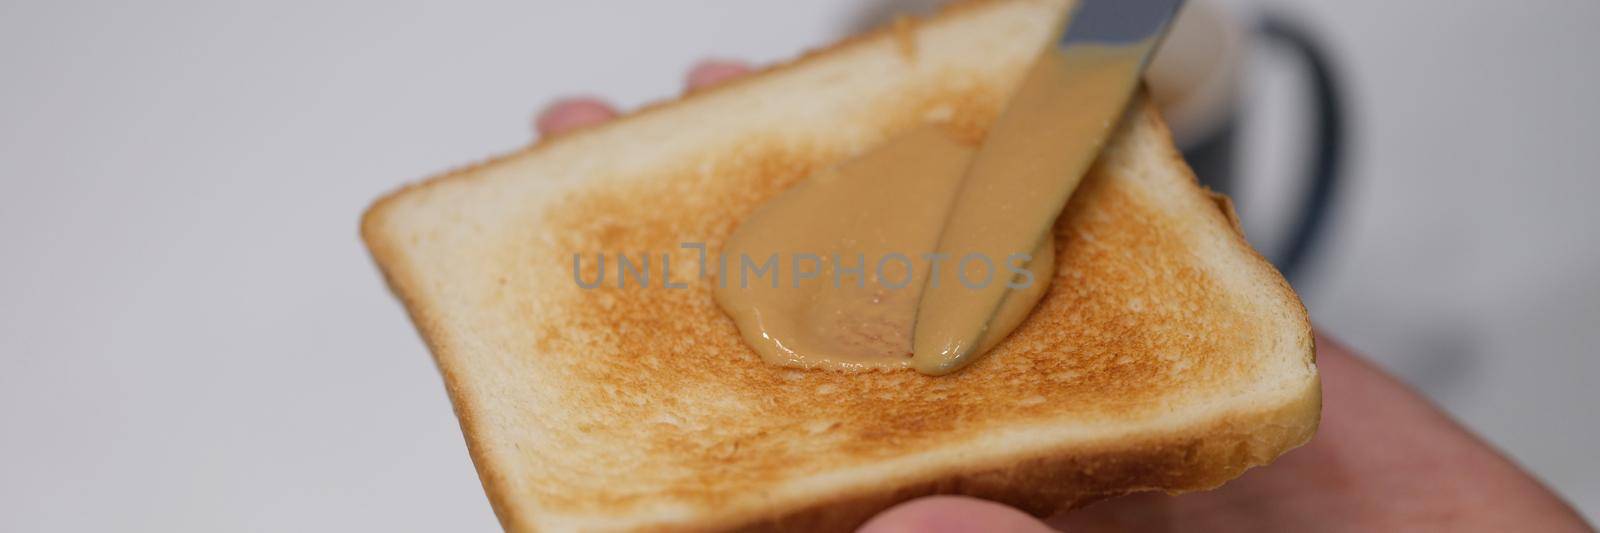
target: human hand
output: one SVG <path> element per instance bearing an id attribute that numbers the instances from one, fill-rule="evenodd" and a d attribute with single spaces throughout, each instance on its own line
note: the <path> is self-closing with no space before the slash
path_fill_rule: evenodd
<path id="1" fill-rule="evenodd" d="M 1508 531 L 1593 531 L 1572 508 L 1539 482 L 1407 386 L 1328 337 L 1318 335 L 1318 365 L 1323 387 L 1323 418 L 1317 435 L 1306 445 L 1215 490 L 1182 495 L 1138 494 L 1107 500 L 1042 521 L 1002 504 L 964 497 L 934 496 L 907 502 L 877 515 L 860 529 L 865 533 L 935 532 L 1048 532 L 1060 528 L 1072 531 L 1345 531 L 1391 530 Z M 553 104 L 537 117 L 539 135 L 551 137 L 608 121 L 618 116 L 616 109 L 596 98 L 569 98 Z M 746 74 L 751 69 L 735 61 L 706 61 L 690 70 L 687 91 L 703 89 Z"/>
<path id="2" fill-rule="evenodd" d="M 617 109 L 602 100 L 591 97 L 570 97 L 552 103 L 539 114 L 535 122 L 536 129 L 541 137 L 552 137 L 612 120 L 618 116 Z M 742 76 L 752 71 L 744 62 L 724 60 L 703 60 L 691 69 L 686 79 L 686 93 L 711 87 Z"/>
<path id="3" fill-rule="evenodd" d="M 1337 342 L 1320 334 L 1317 339 L 1317 365 L 1323 385 L 1323 415 L 1319 431 L 1309 443 L 1214 490 L 1174 496 L 1150 493 L 1115 498 L 1040 521 L 1008 507 L 971 498 L 931 497 L 909 502 L 882 513 L 862 528 L 865 533 L 1000 531 L 1021 532 L 1073 531 L 1378 531 L 1403 530 L 1488 531 L 1592 531 L 1571 507 L 1540 483 L 1413 390 Z"/>

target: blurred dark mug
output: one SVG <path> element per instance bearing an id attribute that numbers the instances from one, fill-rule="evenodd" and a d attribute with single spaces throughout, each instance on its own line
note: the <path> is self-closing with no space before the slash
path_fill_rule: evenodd
<path id="1" fill-rule="evenodd" d="M 1253 24 L 1214 0 L 1188 0 L 1147 73 L 1146 78 L 1153 97 L 1174 134 L 1174 139 L 1204 186 L 1234 197 L 1241 192 L 1235 155 L 1252 148 L 1239 145 L 1240 124 L 1251 108 L 1240 90 L 1248 78 L 1246 65 L 1250 49 L 1258 45 L 1279 47 L 1295 55 L 1306 69 L 1308 94 L 1304 100 L 1311 111 L 1307 141 L 1310 157 L 1294 178 L 1306 182 L 1303 195 L 1293 207 L 1286 237 L 1263 252 L 1293 282 L 1315 245 L 1321 239 L 1339 177 L 1344 147 L 1344 112 L 1332 66 L 1324 50 L 1310 33 L 1283 16 L 1268 14 L 1255 17 Z M 858 31 L 882 25 L 903 13 L 927 13 L 949 0 L 879 0 L 860 4 L 847 30 Z M 1247 223 L 1256 220 L 1247 212 L 1240 215 Z"/>
<path id="2" fill-rule="evenodd" d="M 1272 14 L 1256 16 L 1253 24 L 1210 0 L 1189 0 L 1146 75 L 1154 99 L 1172 129 L 1176 142 L 1204 186 L 1231 196 L 1241 193 L 1236 155 L 1249 149 L 1239 145 L 1239 130 L 1244 115 L 1250 113 L 1249 103 L 1240 90 L 1247 79 L 1248 52 L 1258 44 L 1279 48 L 1293 55 L 1306 71 L 1306 94 L 1302 101 L 1310 113 L 1304 138 L 1309 146 L 1300 152 L 1309 156 L 1293 177 L 1304 182 L 1302 195 L 1290 211 L 1286 237 L 1264 252 L 1292 282 L 1323 234 L 1339 178 L 1345 143 L 1345 115 L 1333 67 L 1325 51 L 1312 34 L 1283 16 Z M 1250 221 L 1249 212 L 1240 216 Z"/>

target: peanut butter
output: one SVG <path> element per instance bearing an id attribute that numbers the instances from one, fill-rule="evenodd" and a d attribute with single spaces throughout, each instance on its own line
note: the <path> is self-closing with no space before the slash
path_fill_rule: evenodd
<path id="1" fill-rule="evenodd" d="M 981 146 L 966 145 L 932 125 L 917 127 L 852 160 L 814 174 L 755 210 L 725 243 L 713 297 L 737 325 L 746 343 L 768 362 L 793 367 L 858 370 L 912 367 L 926 374 L 949 373 L 1000 342 L 1023 321 L 1053 280 L 1055 252 L 1050 227 L 1124 108 L 1142 57 L 1130 48 L 1074 46 L 1068 53 L 1049 48 L 1037 61 Z"/>

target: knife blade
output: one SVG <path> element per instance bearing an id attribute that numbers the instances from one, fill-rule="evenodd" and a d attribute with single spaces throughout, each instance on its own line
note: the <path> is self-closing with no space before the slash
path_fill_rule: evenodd
<path id="1" fill-rule="evenodd" d="M 1015 282 L 995 283 L 997 263 L 1025 256 L 1043 242 L 1064 205 L 1096 157 L 1138 88 L 1139 78 L 1183 0 L 1081 0 L 1059 39 L 1044 49 L 975 152 L 942 229 L 934 258 L 952 261 L 952 268 L 926 279 L 913 323 L 913 367 L 924 374 L 949 374 L 971 362 L 990 338 L 989 325 Z M 990 279 L 980 287 L 963 276 L 970 264 L 987 263 Z"/>

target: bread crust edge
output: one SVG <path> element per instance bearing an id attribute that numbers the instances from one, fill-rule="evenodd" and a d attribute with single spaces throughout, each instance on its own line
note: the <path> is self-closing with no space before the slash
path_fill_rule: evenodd
<path id="1" fill-rule="evenodd" d="M 1320 384 L 1314 375 L 1298 396 L 1284 403 L 1249 413 L 1232 413 L 1199 425 L 1094 449 L 1067 446 L 1000 467 L 977 468 L 897 485 L 862 488 L 778 515 L 747 514 L 728 517 L 712 528 L 728 531 L 849 531 L 891 506 L 921 497 L 936 495 L 962 495 L 1004 503 L 1041 518 L 1117 496 L 1141 492 L 1161 491 L 1172 494 L 1214 489 L 1257 466 L 1264 465 L 1310 440 L 1317 428 L 1321 406 Z M 665 530 L 703 530 L 710 524 L 702 524 Z"/>
<path id="2" fill-rule="evenodd" d="M 1320 419 L 1321 397 L 1319 377 L 1313 368 L 1301 390 L 1283 402 L 1256 411 L 1231 413 L 1165 433 L 1143 435 L 1137 440 L 1088 450 L 1079 443 L 1011 460 L 1010 464 L 944 472 L 921 479 L 894 479 L 877 486 L 862 487 L 776 513 L 733 511 L 713 523 L 661 524 L 644 530 L 809 531 L 852 529 L 887 507 L 923 496 L 942 494 L 973 496 L 1008 504 L 1040 517 L 1120 495 L 1160 490 L 1171 494 L 1212 489 L 1307 442 L 1314 435 Z M 824 58 L 878 38 L 893 38 L 893 28 L 887 26 L 808 51 L 795 59 L 767 67 L 726 85 L 697 91 L 645 106 L 611 122 L 553 138 L 401 186 L 378 199 L 361 214 L 358 232 L 391 291 L 401 302 L 439 368 L 472 461 L 496 517 L 506 531 L 537 531 L 529 508 L 515 503 L 513 481 L 487 467 L 485 443 L 472 430 L 478 409 L 462 399 L 459 379 L 450 364 L 448 334 L 428 307 L 414 297 L 410 285 L 416 277 L 382 224 L 401 199 L 450 180 L 471 178 L 480 169 L 519 158 L 535 156 L 551 146 L 623 124 L 637 117 L 761 79 L 765 75 Z M 1278 272 L 1246 242 L 1233 217 L 1219 208 L 1211 212 L 1232 237 L 1232 248 L 1249 256 L 1255 271 L 1248 275 L 1274 284 L 1283 302 L 1291 302 L 1302 329 L 1300 347 L 1308 364 L 1316 361 L 1309 318 L 1302 302 Z M 1164 148 L 1188 177 L 1193 198 L 1214 205 L 1169 140 Z M 936 18 L 998 1 L 994 0 L 960 0 L 945 8 Z M 1170 140 L 1166 125 L 1146 101 L 1140 119 L 1151 121 Z"/>

